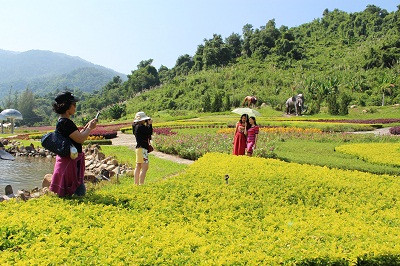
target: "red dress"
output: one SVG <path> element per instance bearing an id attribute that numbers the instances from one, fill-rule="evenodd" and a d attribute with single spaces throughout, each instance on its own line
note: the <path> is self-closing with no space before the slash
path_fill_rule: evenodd
<path id="1" fill-rule="evenodd" d="M 245 155 L 246 143 L 246 139 L 247 139 L 244 133 L 245 126 L 238 122 L 236 125 L 236 130 L 234 139 L 233 152 L 234 155 Z"/>

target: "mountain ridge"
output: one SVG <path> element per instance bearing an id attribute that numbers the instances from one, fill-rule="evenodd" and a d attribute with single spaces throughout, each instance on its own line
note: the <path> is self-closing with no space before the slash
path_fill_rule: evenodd
<path id="1" fill-rule="evenodd" d="M 12 93 L 19 92 L 28 87 L 35 93 L 45 93 L 64 88 L 77 89 L 87 92 L 92 92 L 100 89 L 115 76 L 119 76 L 126 81 L 126 74 L 120 73 L 108 68 L 92 63 L 77 56 L 72 56 L 62 53 L 45 50 L 30 50 L 22 52 L 11 51 L 0 49 L 0 97 L 8 93 L 11 88 Z M 69 75 L 74 77 L 75 82 L 70 82 L 64 78 Z M 87 76 L 79 74 L 79 70 L 84 70 L 84 72 L 92 74 Z M 57 85 L 57 87 L 42 86 L 43 84 Z M 94 78 L 103 77 L 96 81 Z M 91 86 L 84 86 L 87 82 Z"/>

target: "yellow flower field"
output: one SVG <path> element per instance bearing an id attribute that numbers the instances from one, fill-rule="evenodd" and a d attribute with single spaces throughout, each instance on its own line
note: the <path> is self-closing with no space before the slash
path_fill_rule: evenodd
<path id="1" fill-rule="evenodd" d="M 322 257 L 325 263 L 345 260 L 351 264 L 364 255 L 377 256 L 387 254 L 400 254 L 400 204 L 398 198 L 400 181 L 396 176 L 380 175 L 284 162 L 277 160 L 213 153 L 204 156 L 179 175 L 138 187 L 133 185 L 132 178 L 123 178 L 121 184 L 104 186 L 81 200 L 66 200 L 48 196 L 26 202 L 11 202 L 0 204 L 0 215 L 5 218 L 0 225 L 0 265 L 70 264 L 90 265 L 155 264 L 197 264 L 201 265 L 226 264 L 294 264 Z"/>
<path id="2" fill-rule="evenodd" d="M 335 148 L 337 151 L 348 154 L 355 155 L 364 160 L 369 162 L 385 164 L 390 165 L 400 166 L 400 143 L 361 143 L 359 144 L 348 144 L 339 146 Z"/>

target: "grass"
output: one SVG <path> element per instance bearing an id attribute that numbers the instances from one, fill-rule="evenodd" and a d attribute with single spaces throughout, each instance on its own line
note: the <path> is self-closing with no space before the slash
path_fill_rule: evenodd
<path id="1" fill-rule="evenodd" d="M 400 175 L 400 167 L 391 166 L 369 162 L 359 159 L 354 155 L 350 155 L 335 151 L 335 148 L 343 143 L 337 142 L 318 142 L 306 140 L 291 139 L 284 142 L 278 142 L 275 151 L 279 159 L 290 162 L 294 162 L 302 164 L 306 164 L 324 166 L 331 168 L 337 168 L 349 170 L 356 170 L 378 174 L 383 174 Z"/>
<path id="2" fill-rule="evenodd" d="M 146 178 L 146 182 L 154 182 L 160 180 L 169 176 L 174 175 L 184 170 L 187 166 L 185 165 L 158 158 L 150 154 L 149 159 L 150 163 Z M 126 164 L 134 168 L 136 163 L 135 162 L 136 158 L 135 151 L 125 146 L 101 145 L 101 151 L 107 156 L 112 156 L 116 158 L 118 162 L 122 164 Z"/>

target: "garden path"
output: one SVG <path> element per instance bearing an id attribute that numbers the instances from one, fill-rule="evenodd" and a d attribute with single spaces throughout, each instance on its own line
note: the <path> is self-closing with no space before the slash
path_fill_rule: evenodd
<path id="1" fill-rule="evenodd" d="M 387 128 L 382 128 L 376 129 L 372 131 L 361 131 L 353 132 L 351 133 L 358 134 L 363 134 L 372 133 L 376 135 L 391 135 L 391 133 L 389 131 L 390 127 L 385 127 Z"/>
<path id="2" fill-rule="evenodd" d="M 136 145 L 136 141 L 134 135 L 132 134 L 125 134 L 120 131 L 118 131 L 117 137 L 113 139 L 112 140 L 112 144 L 115 145 L 126 146 L 133 150 L 134 150 Z M 177 156 L 163 153 L 158 151 L 152 151 L 154 152 L 150 153 L 159 158 L 172 161 L 177 163 L 186 164 L 192 164 L 194 161 L 186 159 L 181 158 Z"/>

